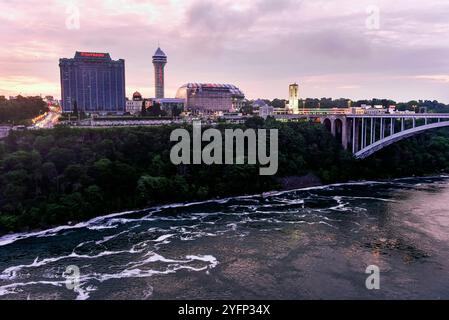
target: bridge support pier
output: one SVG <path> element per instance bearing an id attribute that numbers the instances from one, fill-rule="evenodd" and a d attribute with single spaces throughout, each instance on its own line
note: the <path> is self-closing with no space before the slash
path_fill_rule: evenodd
<path id="1" fill-rule="evenodd" d="M 382 117 L 380 120 L 380 140 L 384 139 L 385 135 L 385 131 L 384 120 Z"/>
<path id="2" fill-rule="evenodd" d="M 331 133 L 335 138 L 336 136 L 336 124 L 335 119 L 330 119 L 331 125 Z"/>
<path id="3" fill-rule="evenodd" d="M 358 123 L 356 118 L 352 118 L 352 149 L 354 154 L 359 151 L 359 138 L 360 128 L 360 124 Z"/>
<path id="4" fill-rule="evenodd" d="M 346 117 L 342 119 L 342 145 L 345 150 L 349 149 L 348 148 L 348 142 L 349 138 L 348 129 L 348 122 Z"/>

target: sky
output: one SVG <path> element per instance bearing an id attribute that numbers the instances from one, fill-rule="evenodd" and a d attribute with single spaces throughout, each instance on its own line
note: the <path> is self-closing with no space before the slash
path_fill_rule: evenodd
<path id="1" fill-rule="evenodd" d="M 301 97 L 342 97 L 354 99 L 386 98 L 402 101 L 418 99 L 449 101 L 449 0 L 439 0 L 219 0 L 0 0 L 0 95 L 53 95 L 60 98 L 58 58 L 72 58 L 76 51 L 109 52 L 113 59 L 125 59 L 127 97 L 138 91 L 145 97 L 154 97 L 154 79 L 151 58 L 159 44 L 168 56 L 166 71 L 166 97 L 174 97 L 178 87 L 189 82 L 231 83 L 238 86 L 249 99 L 262 98 L 288 98 L 288 84 L 299 83 Z"/>

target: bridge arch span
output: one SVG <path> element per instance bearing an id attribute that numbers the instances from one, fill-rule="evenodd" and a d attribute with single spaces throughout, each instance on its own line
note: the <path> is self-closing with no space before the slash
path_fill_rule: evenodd
<path id="1" fill-rule="evenodd" d="M 327 130 L 331 132 L 332 130 L 332 125 L 333 127 L 332 120 L 328 118 L 326 118 L 322 120 L 322 124 L 326 127 Z"/>
<path id="2" fill-rule="evenodd" d="M 354 154 L 357 159 L 364 159 L 379 151 L 384 148 L 404 139 L 417 135 L 429 130 L 438 128 L 449 127 L 449 121 L 444 121 L 442 122 L 434 123 L 420 126 L 405 130 L 389 136 L 370 145 L 359 151 Z"/>
<path id="3" fill-rule="evenodd" d="M 341 143 L 342 143 L 343 139 L 343 126 L 345 125 L 341 119 L 337 118 L 334 121 L 334 135 L 338 142 Z"/>

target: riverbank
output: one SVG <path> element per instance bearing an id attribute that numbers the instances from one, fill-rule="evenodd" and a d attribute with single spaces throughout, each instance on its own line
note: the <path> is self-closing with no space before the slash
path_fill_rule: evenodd
<path id="1" fill-rule="evenodd" d="M 324 186 L 319 178 L 311 173 L 303 176 L 291 176 L 277 179 L 277 180 L 281 187 L 276 190 L 266 190 L 260 194 L 252 194 L 240 195 L 235 197 L 227 198 L 209 199 L 201 202 L 181 203 L 168 204 L 155 207 L 163 209 L 175 207 L 181 207 L 214 202 L 220 202 L 228 200 L 232 198 L 241 198 L 254 197 L 260 195 L 264 196 L 268 194 L 272 195 L 281 192 L 293 191 L 307 188 L 320 187 Z M 31 235 L 33 236 L 42 235 L 48 232 L 57 232 L 74 228 L 80 228 L 85 227 L 94 222 L 104 219 L 121 216 L 129 213 L 152 209 L 147 207 L 142 207 L 138 208 L 129 208 L 124 212 L 114 213 L 96 217 L 88 221 L 76 220 L 72 221 L 68 221 L 66 225 L 49 225 L 44 228 L 40 228 L 30 230 L 28 229 L 19 230 L 21 234 L 17 234 L 12 231 L 8 233 L 0 232 L 0 246 L 22 238 L 22 235 Z"/>
<path id="2" fill-rule="evenodd" d="M 317 177 L 312 174 L 299 177 L 288 177 L 287 181 L 296 181 L 300 187 L 294 188 L 292 184 L 284 186 L 282 189 L 276 190 L 266 191 L 262 193 L 242 195 L 238 196 L 205 200 L 206 201 L 167 204 L 152 207 L 140 208 L 98 216 L 86 221 L 72 221 L 66 224 L 47 226 L 47 228 L 36 229 L 18 232 L 0 233 L 0 247 L 6 245 L 10 244 L 23 239 L 34 237 L 47 236 L 75 229 L 88 228 L 97 225 L 103 221 L 145 211 L 158 212 L 169 209 L 186 208 L 199 205 L 218 203 L 225 203 L 231 200 L 248 199 L 260 197 L 264 198 L 273 196 L 277 196 L 292 192 L 297 192 L 317 190 L 338 187 L 372 185 L 392 184 L 415 179 L 449 179 L 449 173 L 445 173 L 438 175 L 428 175 L 421 177 L 405 177 L 393 179 L 384 179 L 373 181 L 364 180 L 327 184 L 328 185 L 316 183 Z M 313 181 L 308 184 L 307 181 Z"/>
<path id="3" fill-rule="evenodd" d="M 277 180 L 280 184 L 283 190 L 285 191 L 298 189 L 310 187 L 320 186 L 323 184 L 320 178 L 314 174 L 313 173 L 309 173 L 309 174 L 302 176 L 291 176 L 279 178 Z"/>
<path id="4" fill-rule="evenodd" d="M 137 208 L 133 210 L 129 210 L 122 212 L 118 212 L 101 216 L 98 216 L 86 221 L 72 221 L 66 224 L 49 226 L 44 229 L 34 229 L 17 233 L 11 232 L 7 234 L 0 234 L 0 246 L 7 245 L 26 238 L 40 236 L 46 236 L 69 230 L 84 228 L 96 225 L 102 221 L 114 218 L 119 218 L 123 216 L 144 211 L 152 211 L 156 212 L 172 208 L 185 208 L 197 205 L 201 205 L 213 203 L 225 203 L 230 200 L 235 199 L 243 199 L 278 195 L 290 192 L 318 189 L 323 189 L 335 186 L 349 186 L 372 183 L 386 183 L 395 181 L 393 180 L 386 180 L 377 182 L 371 181 L 356 181 L 344 183 L 338 183 L 326 185 L 307 185 L 304 181 L 309 179 L 310 175 L 299 177 L 289 177 L 289 179 L 300 181 L 302 181 L 302 187 L 298 188 L 288 188 L 286 187 L 279 190 L 273 190 L 258 194 L 243 195 L 232 197 L 213 199 L 198 202 L 178 203 L 169 204 L 144 208 Z M 409 178 L 399 178 L 402 179 L 411 179 Z"/>

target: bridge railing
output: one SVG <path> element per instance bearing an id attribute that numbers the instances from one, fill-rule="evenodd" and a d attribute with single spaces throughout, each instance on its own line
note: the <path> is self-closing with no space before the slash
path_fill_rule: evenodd
<path id="1" fill-rule="evenodd" d="M 349 114 L 351 111 L 351 109 L 343 108 L 338 108 L 316 109 L 312 109 L 308 108 L 310 109 L 300 109 L 298 114 L 301 115 L 340 115 Z"/>

